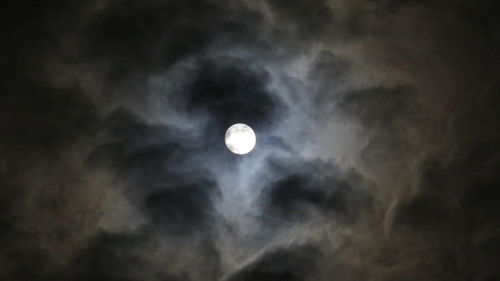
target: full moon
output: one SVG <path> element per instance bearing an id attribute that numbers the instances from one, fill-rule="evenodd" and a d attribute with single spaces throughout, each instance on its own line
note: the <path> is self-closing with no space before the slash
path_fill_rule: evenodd
<path id="1" fill-rule="evenodd" d="M 238 123 L 233 125 L 228 128 L 225 134 L 225 141 L 226 145 L 231 152 L 241 155 L 246 154 L 253 150 L 255 146 L 256 142 L 256 136 L 252 128 L 244 123 Z"/>

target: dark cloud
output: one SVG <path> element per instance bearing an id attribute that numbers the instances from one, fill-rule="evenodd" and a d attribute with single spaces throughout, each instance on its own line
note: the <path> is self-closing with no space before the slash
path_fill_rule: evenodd
<path id="1" fill-rule="evenodd" d="M 303 246 L 295 246 L 288 248 L 280 248 L 269 251 L 255 261 L 241 269 L 239 272 L 227 279 L 231 281 L 264 280 L 314 280 L 317 276 L 317 262 L 322 256 L 321 251 L 312 245 L 305 245 Z"/>
<path id="2" fill-rule="evenodd" d="M 175 232 L 183 232 L 197 230 L 201 225 L 204 229 L 210 225 L 210 219 L 214 213 L 210 191 L 212 191 L 214 184 L 209 182 L 205 182 L 186 186 L 182 186 L 175 189 L 170 189 L 159 191 L 150 195 L 146 200 L 145 205 L 153 221 L 157 225 L 164 225 L 168 229 Z"/>
<path id="3" fill-rule="evenodd" d="M 361 176 L 352 171 L 348 173 L 342 172 L 339 168 L 321 163 L 301 163 L 296 166 L 299 170 L 294 172 L 294 167 L 278 167 L 287 172 L 265 187 L 260 196 L 264 206 L 264 213 L 270 211 L 287 220 L 296 221 L 302 221 L 310 219 L 316 212 L 341 223 L 355 224 L 363 216 L 367 216 L 374 206 L 373 198 L 370 193 L 371 184 L 363 180 Z"/>
<path id="4" fill-rule="evenodd" d="M 313 1 L 303 1 L 301 0 L 290 3 L 286 1 L 278 0 L 268 1 L 273 10 L 278 16 L 283 18 L 289 24 L 293 25 L 302 36 L 311 34 L 311 31 L 320 34 L 327 28 L 332 19 L 332 12 L 326 1 L 321 0 Z"/>
<path id="5" fill-rule="evenodd" d="M 385 164 L 392 163 L 398 163 L 400 155 L 408 148 L 406 143 L 397 136 L 395 136 L 388 134 L 380 134 L 370 140 L 362 150 L 360 156 L 362 160 L 370 166 L 379 164 L 383 161 Z"/>
<path id="6" fill-rule="evenodd" d="M 57 278 L 61 278 L 60 280 L 109 280 L 141 280 L 145 279 L 150 280 L 167 281 L 190 280 L 188 272 L 180 272 L 168 263 L 168 260 L 172 258 L 170 253 L 156 249 L 150 246 L 154 243 L 151 236 L 141 232 L 133 234 L 119 234 L 99 233 L 92 238 L 88 243 L 86 248 L 81 253 L 63 272 L 59 273 Z M 147 255 L 145 255 L 144 251 L 149 251 L 150 254 L 156 254 L 160 251 L 160 255 L 165 258 L 165 264 L 152 264 Z M 217 260 L 217 256 L 208 245 L 198 253 L 207 257 L 210 261 Z"/>
<path id="7" fill-rule="evenodd" d="M 114 0 L 77 3 L 23 1 L 4 4 L 1 13 L 0 86 L 0 280 L 186 281 L 219 280 L 499 280 L 499 196 L 499 106 L 497 73 L 500 22 L 498 1 L 404 1 L 400 0 L 248 1 L 129 1 Z M 257 148 L 247 156 L 232 155 L 224 148 L 223 131 L 236 121 L 250 124 L 257 133 Z"/>
<path id="8" fill-rule="evenodd" d="M 343 41 L 349 41 L 360 37 L 366 30 L 363 21 L 362 12 L 352 10 L 347 12 L 342 9 L 335 9 L 335 2 L 331 1 L 319 0 L 310 1 L 300 0 L 289 2 L 281 0 L 269 0 L 267 2 L 274 16 L 281 24 L 279 28 L 292 33 L 299 38 L 314 41 L 336 42 Z M 328 36 L 334 32 L 336 36 Z"/>
<path id="9" fill-rule="evenodd" d="M 315 64 L 313 69 L 310 75 L 312 79 L 318 79 L 318 82 L 324 84 L 319 87 L 322 89 L 334 87 L 336 83 L 343 82 L 347 75 L 352 63 L 348 58 L 337 55 L 331 52 L 326 50 L 322 50 L 316 55 L 315 60 Z M 324 97 L 325 99 L 319 102 L 328 102 L 331 100 L 321 95 L 320 98 Z M 333 77 L 337 78 L 338 80 L 330 79 Z"/>
<path id="10" fill-rule="evenodd" d="M 249 40 L 257 31 L 262 21 L 261 15 L 246 9 L 239 9 L 237 3 L 232 7 L 216 2 L 199 0 L 181 1 L 143 1 L 139 3 L 135 1 L 115 1 L 110 3 L 108 7 L 92 16 L 89 25 L 84 29 L 83 53 L 92 60 L 109 62 L 114 66 L 109 73 L 112 79 L 121 77 L 128 79 L 134 75 L 142 75 L 167 69 L 175 63 L 187 58 L 202 56 L 212 47 L 222 43 L 228 47 L 241 44 L 259 45 L 259 41 Z"/>
<path id="11" fill-rule="evenodd" d="M 377 6 L 377 9 L 382 15 L 396 12 L 397 10 L 406 6 L 421 2 L 425 2 L 421 0 L 380 0 Z"/>
<path id="12" fill-rule="evenodd" d="M 86 99 L 81 96 L 78 89 L 61 89 L 44 85 L 31 84 L 36 83 L 27 79 L 25 83 L 11 89 L 7 88 L 1 107 L 1 115 L 4 125 L 1 129 L 4 145 L 12 149 L 16 148 L 20 150 L 39 149 L 56 149 L 82 138 L 96 130 L 99 117 L 95 107 Z"/>
<path id="13" fill-rule="evenodd" d="M 203 171 L 201 166 L 197 166 L 190 158 L 196 149 L 189 141 L 185 133 L 175 128 L 159 125 L 149 125 L 127 110 L 121 109 L 112 114 L 103 128 L 113 141 L 98 146 L 88 160 L 90 166 L 101 165 L 111 170 L 127 182 L 127 195 L 134 204 L 138 204 L 151 219 L 152 223 L 158 226 L 162 226 L 169 231 L 176 233 L 188 232 L 210 224 L 214 211 L 212 203 L 212 196 L 218 195 L 218 186 L 207 171 Z M 199 176 L 192 176 L 196 173 L 204 173 Z"/>
<path id="14" fill-rule="evenodd" d="M 396 210 L 395 225 L 406 225 L 418 230 L 429 229 L 436 229 L 441 225 L 447 222 L 449 218 L 444 202 L 437 197 L 431 195 L 419 194 L 410 200 L 399 204 Z"/>
<path id="15" fill-rule="evenodd" d="M 422 239 L 421 245 L 427 248 L 427 253 L 437 257 L 433 263 L 438 269 L 438 274 L 460 278 L 467 278 L 493 280 L 498 276 L 498 270 L 494 264 L 500 259 L 496 246 L 499 241 L 495 230 L 498 226 L 496 220 L 498 213 L 499 196 L 497 187 L 499 182 L 498 178 L 490 173 L 490 165 L 497 165 L 498 160 L 494 153 L 481 153 L 491 147 L 480 147 L 468 147 L 466 156 L 455 156 L 451 162 L 446 164 L 441 160 L 433 159 L 427 160 L 422 166 L 419 191 L 413 196 L 399 203 L 395 210 L 394 225 L 394 233 L 399 233 L 410 230 L 413 235 L 407 238 L 413 241 Z M 490 250 L 485 250 L 484 245 L 489 245 Z"/>
<path id="16" fill-rule="evenodd" d="M 284 106 L 277 96 L 266 86 L 270 81 L 270 77 L 266 70 L 251 68 L 252 62 L 244 60 L 233 60 L 226 58 L 220 58 L 210 61 L 202 61 L 186 87 L 189 94 L 186 104 L 186 110 L 194 116 L 205 115 L 212 128 L 216 127 L 218 135 L 230 125 L 238 122 L 247 124 L 259 130 L 269 128 L 272 124 L 277 122 L 281 114 L 285 111 Z"/>
<path id="17" fill-rule="evenodd" d="M 144 237 L 129 235 L 116 235 L 103 233 L 97 235 L 90 241 L 87 249 L 74 261 L 75 265 L 74 269 L 70 269 L 68 274 L 73 276 L 77 280 L 139 280 L 140 276 L 135 275 L 139 272 L 137 269 L 145 266 L 143 261 L 138 254 L 137 251 L 143 241 Z"/>
<path id="18" fill-rule="evenodd" d="M 362 124 L 368 127 L 375 127 L 388 126 L 392 127 L 402 121 L 400 117 L 410 114 L 412 100 L 411 90 L 407 87 L 398 87 L 392 88 L 376 87 L 374 88 L 357 90 L 347 93 L 339 103 L 338 110 L 342 111 L 344 114 L 349 115 L 356 119 Z"/>
<path id="19" fill-rule="evenodd" d="M 186 56 L 199 51 L 211 41 L 211 37 L 204 26 L 208 14 L 218 18 L 220 10 L 216 6 L 204 1 L 172 2 L 147 1 L 139 3 L 134 1 L 116 1 L 108 8 L 94 16 L 91 23 L 85 31 L 88 39 L 86 51 L 90 56 L 100 59 L 108 60 L 117 66 L 115 73 L 122 75 L 132 71 L 137 72 L 161 67 L 163 68 Z"/>

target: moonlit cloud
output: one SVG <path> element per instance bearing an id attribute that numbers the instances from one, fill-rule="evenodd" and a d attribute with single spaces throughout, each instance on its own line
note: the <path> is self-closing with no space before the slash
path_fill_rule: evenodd
<path id="1" fill-rule="evenodd" d="M 0 279 L 12 281 L 30 280 L 160 281 L 333 280 L 459 280 L 490 281 L 500 279 L 499 224 L 500 212 L 498 122 L 500 118 L 498 91 L 499 6 L 495 1 L 313 0 L 218 1 L 214 0 L 164 1 L 97 0 L 75 3 L 58 1 L 11 3 L 2 8 L 2 66 L 0 104 Z M 230 124 L 246 123 L 257 133 L 257 147 L 247 155 L 234 155 L 225 147 L 224 134 Z"/>

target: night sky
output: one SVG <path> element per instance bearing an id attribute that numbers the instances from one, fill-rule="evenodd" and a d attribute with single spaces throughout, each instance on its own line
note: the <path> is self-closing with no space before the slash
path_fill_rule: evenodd
<path id="1" fill-rule="evenodd" d="M 23 281 L 500 281 L 500 1 L 492 0 L 104 0 L 76 1 L 6 1 L 0 9 L 0 281 Z M 232 154 L 224 144 L 224 132 L 233 123 L 247 123 L 257 134 L 257 147 L 247 155 Z"/>

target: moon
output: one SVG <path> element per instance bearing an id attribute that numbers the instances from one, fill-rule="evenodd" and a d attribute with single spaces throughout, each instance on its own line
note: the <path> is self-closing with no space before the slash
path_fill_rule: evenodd
<path id="1" fill-rule="evenodd" d="M 228 128 L 225 134 L 225 143 L 227 147 L 232 153 L 242 155 L 246 154 L 252 151 L 256 144 L 256 136 L 252 128 L 244 123 L 238 123 L 233 125 Z"/>

